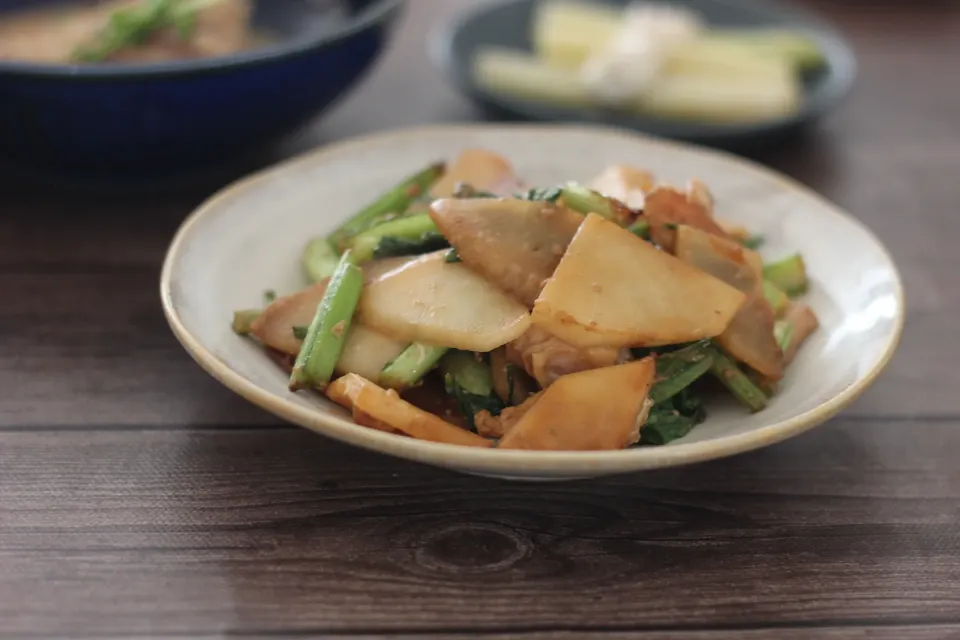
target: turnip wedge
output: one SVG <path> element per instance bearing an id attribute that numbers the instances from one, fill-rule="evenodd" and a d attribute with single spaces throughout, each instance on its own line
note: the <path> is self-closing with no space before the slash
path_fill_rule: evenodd
<path id="1" fill-rule="evenodd" d="M 618 347 L 657 346 L 690 342 L 719 335 L 724 331 L 746 298 L 743 293 L 710 275 L 658 249 L 626 230 L 598 215 L 590 214 L 579 229 L 552 277 L 535 303 L 532 314 L 533 322 L 566 342 L 579 347 L 613 346 Z"/>
<path id="2" fill-rule="evenodd" d="M 732 240 L 716 237 L 693 227 L 681 226 L 676 229 L 676 254 L 678 258 L 729 284 L 746 294 L 748 298 L 725 331 L 717 338 L 717 342 L 728 354 L 769 378 L 776 380 L 782 376 L 783 364 L 783 355 L 774 335 L 775 315 L 765 295 L 761 260 L 759 255 Z"/>
<path id="3" fill-rule="evenodd" d="M 570 241 L 583 221 L 583 216 L 567 209 L 548 202 L 492 198 L 444 199 L 433 202 L 429 215 L 456 251 L 463 263 L 498 287 L 529 307 L 533 305 L 545 282 L 553 273 Z"/>
<path id="4" fill-rule="evenodd" d="M 463 264 L 446 262 L 446 250 L 422 256 L 366 285 L 358 307 L 358 321 L 395 339 L 439 345 L 470 351 L 490 351 L 518 337 L 530 326 L 530 315 L 525 307 Z"/>
<path id="5" fill-rule="evenodd" d="M 395 390 L 385 390 L 372 382 L 354 374 L 349 374 L 333 381 L 326 390 L 327 396 L 332 400 L 375 421 L 375 428 L 385 431 L 384 424 L 408 436 L 423 440 L 468 446 L 483 447 L 492 447 L 492 442 L 476 434 L 451 424 L 432 414 L 422 410 L 400 398 Z"/>
<path id="6" fill-rule="evenodd" d="M 298 337 L 294 332 L 295 327 L 304 327 L 310 324 L 326 291 L 329 278 L 325 278 L 319 282 L 287 296 L 277 298 L 253 320 L 248 322 L 248 332 L 269 347 L 291 355 L 298 355 L 303 337 Z M 407 256 L 373 261 L 362 265 L 366 285 L 411 260 Z"/>
<path id="7" fill-rule="evenodd" d="M 614 450 L 623 449 L 638 442 L 643 418 L 643 408 L 655 374 L 654 358 L 648 357 L 642 360 L 626 364 L 580 372 L 560 377 L 542 394 L 500 441 L 499 449 L 550 450 Z"/>

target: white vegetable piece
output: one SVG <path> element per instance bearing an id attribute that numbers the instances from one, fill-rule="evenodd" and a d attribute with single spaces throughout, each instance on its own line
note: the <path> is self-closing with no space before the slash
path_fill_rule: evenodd
<path id="1" fill-rule="evenodd" d="M 588 92 L 602 104 L 617 106 L 628 105 L 647 93 L 661 74 L 666 63 L 677 51 L 697 38 L 704 28 L 697 13 L 678 7 L 646 3 L 631 3 L 624 13 L 620 28 L 607 45 L 597 53 L 590 55 L 580 69 L 580 77 Z"/>
<path id="2" fill-rule="evenodd" d="M 361 324 L 353 324 L 350 328 L 339 359 L 336 366 L 336 371 L 341 374 L 354 373 L 370 380 L 377 381 L 381 372 L 386 365 L 398 356 L 407 346 L 407 342 L 395 340 L 383 334 Z"/>
<path id="3" fill-rule="evenodd" d="M 647 357 L 639 361 L 580 372 L 560 377 L 534 403 L 500 441 L 499 448 L 506 449 L 548 450 L 621 450 L 638 441 L 640 428 L 645 417 L 641 413 L 655 374 L 654 358 Z"/>
<path id="4" fill-rule="evenodd" d="M 533 322 L 570 344 L 581 347 L 611 346 L 616 347 L 649 346 L 683 343 L 716 336 L 723 332 L 747 297 L 742 292 L 656 248 L 615 224 L 591 213 L 577 232 L 555 272 L 534 305 Z"/>
<path id="5" fill-rule="evenodd" d="M 488 352 L 520 336 L 530 325 L 530 315 L 525 306 L 516 301 L 461 263 L 447 263 L 445 250 L 423 256 L 394 271 L 386 274 L 365 287 L 358 308 L 358 321 L 396 339 L 440 345 L 465 350 Z"/>

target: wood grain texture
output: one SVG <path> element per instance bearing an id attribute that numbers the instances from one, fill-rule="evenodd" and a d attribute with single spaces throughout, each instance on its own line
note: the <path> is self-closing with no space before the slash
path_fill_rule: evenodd
<path id="1" fill-rule="evenodd" d="M 441 635 L 466 630 L 508 632 L 563 630 L 593 631 L 843 627 L 857 625 L 960 625 L 960 509 L 960 469 L 940 452 L 960 450 L 960 423 L 895 422 L 886 424 L 840 421 L 813 434 L 748 456 L 639 476 L 566 484 L 520 484 L 466 477 L 343 448 L 298 429 L 0 433 L 0 618 L 7 633 L 51 635 L 67 632 L 126 636 L 248 631 L 381 633 L 390 630 Z"/>
<path id="2" fill-rule="evenodd" d="M 960 639 L 960 345 L 953 322 L 960 312 L 960 215 L 960 85 L 945 76 L 960 53 L 960 5 L 949 2 L 817 3 L 847 33 L 860 56 L 860 79 L 852 97 L 815 130 L 781 148 L 753 152 L 755 157 L 813 187 L 863 220 L 888 245 L 905 277 L 909 312 L 902 346 L 888 372 L 858 403 L 826 428 L 762 451 L 694 467 L 583 483 L 522 485 L 458 476 L 349 449 L 281 423 L 222 388 L 197 368 L 169 333 L 160 311 L 156 284 L 165 247 L 181 219 L 221 183 L 147 196 L 70 196 L 5 183 L 0 190 L 0 598 L 0 637 L 244 637 L 429 638 L 634 638 L 712 640 L 779 638 Z M 412 1 L 396 41 L 365 84 L 312 130 L 262 163 L 322 143 L 365 132 L 430 122 L 469 121 L 480 115 L 428 65 L 425 35 L 468 1 Z"/>

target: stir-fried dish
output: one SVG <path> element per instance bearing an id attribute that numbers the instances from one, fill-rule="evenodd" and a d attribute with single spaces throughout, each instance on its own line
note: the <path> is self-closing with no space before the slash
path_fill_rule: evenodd
<path id="1" fill-rule="evenodd" d="M 661 1 L 634 0 L 622 6 L 591 0 L 541 0 L 532 7 L 528 37 L 530 49 L 512 48 L 491 44 L 478 47 L 472 60 L 472 75 L 477 84 L 491 93 L 550 106 L 611 110 L 643 116 L 721 125 L 764 121 L 796 114 L 803 104 L 804 81 L 822 73 L 826 60 L 817 43 L 802 31 L 758 26 L 739 28 L 709 24 L 693 3 L 686 5 Z"/>
<path id="2" fill-rule="evenodd" d="M 33 9 L 0 15 L 0 60 L 12 60 L 51 63 L 152 62 L 210 57 L 232 54 L 254 46 L 259 40 L 251 30 L 252 0 L 109 0 L 104 2 L 66 4 L 50 8 Z"/>
<path id="3" fill-rule="evenodd" d="M 815 313 L 797 298 L 808 288 L 804 264 L 799 253 L 766 264 L 755 250 L 761 239 L 714 216 L 714 200 L 707 185 L 694 179 L 682 188 L 658 182 L 644 169 L 611 165 L 590 184 L 524 185 L 505 158 L 484 149 L 469 149 L 451 163 L 428 166 L 385 193 L 330 234 L 309 241 L 301 259 L 312 285 L 289 296 L 273 296 L 265 308 L 235 312 L 234 331 L 255 339 L 289 367 L 292 392 L 319 391 L 351 411 L 357 425 L 419 439 L 470 446 L 541 450 L 614 450 L 636 445 L 660 445 L 683 437 L 706 418 L 710 387 L 729 392 L 751 412 L 764 409 L 802 343 L 819 325 Z"/>

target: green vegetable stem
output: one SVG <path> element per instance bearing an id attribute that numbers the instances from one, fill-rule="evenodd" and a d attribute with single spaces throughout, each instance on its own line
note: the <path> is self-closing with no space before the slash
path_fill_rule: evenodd
<path id="1" fill-rule="evenodd" d="M 752 412 L 760 411 L 767 405 L 768 399 L 762 390 L 755 385 L 743 371 L 739 369 L 735 362 L 718 348 L 714 346 L 712 353 L 711 373 L 725 386 L 729 389 L 736 398 Z"/>
<path id="2" fill-rule="evenodd" d="M 363 273 L 356 264 L 351 252 L 347 250 L 341 258 L 306 334 L 292 371 L 289 384 L 291 391 L 311 387 L 323 389 L 328 385 L 340 356 L 363 287 Z"/>
<path id="3" fill-rule="evenodd" d="M 498 415 L 504 407 L 504 403 L 494 390 L 492 372 L 489 366 L 479 355 L 469 352 L 453 350 L 446 354 L 440 361 L 439 367 L 443 377 L 446 392 L 457 400 L 462 413 L 472 428 L 474 428 L 474 416 L 478 411 L 487 410 L 493 415 Z"/>
<path id="4" fill-rule="evenodd" d="M 427 213 L 412 216 L 399 218 L 379 224 L 355 236 L 346 242 L 353 251 L 359 264 L 371 259 L 402 255 L 414 255 L 450 246 Z"/>
<path id="5" fill-rule="evenodd" d="M 352 217 L 334 232 L 329 238 L 336 247 L 344 246 L 344 241 L 376 224 L 383 216 L 393 213 L 400 213 L 404 211 L 423 194 L 427 192 L 442 176 L 445 170 L 445 163 L 436 163 L 407 178 L 399 184 L 378 198 Z"/>
<path id="6" fill-rule="evenodd" d="M 418 343 L 412 343 L 393 360 L 386 365 L 380 374 L 379 381 L 383 386 L 401 390 L 414 386 L 430 371 L 449 350 L 448 348 Z"/>

